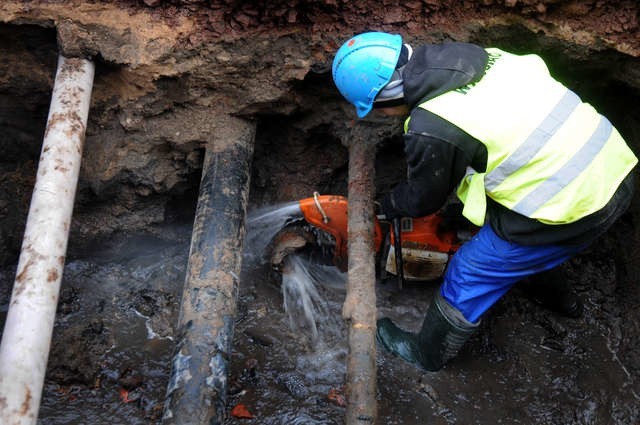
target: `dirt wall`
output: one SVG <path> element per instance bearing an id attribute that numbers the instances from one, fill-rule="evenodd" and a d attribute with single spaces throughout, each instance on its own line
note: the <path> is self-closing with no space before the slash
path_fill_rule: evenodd
<path id="1" fill-rule="evenodd" d="M 205 144 L 224 129 L 224 114 L 240 115 L 257 121 L 259 128 L 255 170 L 255 202 L 300 197 L 315 189 L 341 190 L 344 186 L 346 151 L 340 144 L 355 115 L 337 94 L 328 73 L 335 48 L 349 35 L 366 30 L 383 30 L 401 33 L 408 42 L 469 41 L 543 53 L 571 80 L 573 66 L 589 63 L 594 74 L 606 73 L 606 85 L 612 82 L 636 90 L 640 87 L 638 5 L 633 1 L 432 1 L 309 1 L 295 0 L 270 2 L 210 1 L 28 1 L 6 0 L 0 12 L 0 48 L 5 59 L 0 66 L 0 134 L 1 166 L 0 237 L 3 263 L 15 260 L 42 138 L 57 53 L 92 57 L 98 64 L 73 230 L 77 239 L 129 229 L 148 229 L 163 221 L 184 203 L 192 209 Z M 269 180 L 283 182 L 285 190 L 270 190 Z M 307 173 L 319 154 L 321 167 Z M 636 136 L 635 116 L 629 131 Z M 308 141 L 317 148 L 305 149 Z"/>

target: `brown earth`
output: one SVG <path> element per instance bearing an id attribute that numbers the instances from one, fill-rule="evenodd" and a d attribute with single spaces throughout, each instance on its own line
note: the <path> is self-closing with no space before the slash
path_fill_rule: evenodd
<path id="1" fill-rule="evenodd" d="M 42 134 L 58 51 L 69 56 L 82 55 L 94 58 L 98 64 L 73 231 L 78 237 L 110 234 L 119 229 L 143 229 L 163 221 L 173 199 L 193 190 L 202 163 L 203 146 L 210 139 L 222 144 L 226 113 L 246 117 L 266 128 L 258 136 L 254 182 L 266 188 L 266 180 L 284 182 L 276 191 L 262 190 L 252 198 L 261 202 L 290 199 L 309 194 L 312 189 L 332 189 L 344 172 L 346 152 L 340 145 L 354 116 L 338 96 L 327 74 L 334 49 L 349 35 L 366 29 L 399 32 L 410 42 L 468 41 L 543 54 L 566 82 L 602 97 L 611 84 L 636 90 L 640 87 L 638 4 L 633 1 L 422 1 L 398 2 L 286 1 L 249 3 L 229 1 L 6 1 L 0 11 L 0 48 L 5 59 L 0 66 L 0 93 L 5 101 L 1 115 L 5 138 L 2 144 L 2 179 L 16 181 L 17 185 L 3 185 L 2 262 L 15 260 L 22 231 L 22 222 Z M 636 135 L 637 115 L 623 117 L 623 130 Z M 318 166 L 309 171 L 301 154 L 318 160 Z M 264 159 L 266 149 L 282 157 Z"/>

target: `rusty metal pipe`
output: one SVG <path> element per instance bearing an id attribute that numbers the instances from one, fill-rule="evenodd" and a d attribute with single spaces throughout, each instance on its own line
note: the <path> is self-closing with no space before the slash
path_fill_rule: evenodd
<path id="1" fill-rule="evenodd" d="M 376 319 L 375 268 L 374 235 L 375 147 L 361 131 L 354 131 L 349 147 L 348 218 L 348 270 L 347 293 L 342 313 L 348 325 L 348 339 L 349 351 L 347 363 L 346 392 L 347 400 L 346 425 L 369 425 L 375 423 L 377 416 L 376 387 L 376 344 L 375 339 Z"/>
<path id="2" fill-rule="evenodd" d="M 57 71 L 43 144 L 9 309 L 0 346 L 0 423 L 15 425 L 35 424 L 37 420 L 66 253 L 69 230 L 80 167 L 94 76 L 94 64 L 88 60 L 59 56 Z"/>
<path id="3" fill-rule="evenodd" d="M 220 139 L 207 148 L 203 168 L 187 270 L 182 297 L 179 330 L 163 414 L 163 425 L 199 424 L 223 424 L 227 391 L 228 364 L 230 360 L 242 255 L 242 248 L 245 230 L 244 224 L 248 195 L 255 129 L 255 124 L 229 117 L 224 127 L 226 132 Z"/>

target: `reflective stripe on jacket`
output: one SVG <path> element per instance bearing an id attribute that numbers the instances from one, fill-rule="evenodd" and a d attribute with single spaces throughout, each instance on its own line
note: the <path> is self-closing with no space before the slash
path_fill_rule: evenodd
<path id="1" fill-rule="evenodd" d="M 458 195 L 465 205 L 463 213 L 472 223 L 483 225 L 486 212 L 486 196 L 518 213 L 548 224 L 560 224 L 571 223 L 599 210 L 607 204 L 621 182 L 636 164 L 637 159 L 614 127 L 590 105 L 581 101 L 579 97 L 551 77 L 544 62 L 536 55 L 517 56 L 491 47 L 486 72 L 480 81 L 443 94 L 418 105 L 454 124 L 484 144 L 488 152 L 486 171 L 481 173 L 470 169 L 458 188 Z"/>

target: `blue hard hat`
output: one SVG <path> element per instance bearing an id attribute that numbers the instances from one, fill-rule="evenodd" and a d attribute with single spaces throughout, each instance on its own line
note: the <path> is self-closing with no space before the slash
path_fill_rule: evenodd
<path id="1" fill-rule="evenodd" d="M 340 47 L 335 56 L 332 67 L 333 80 L 341 94 L 356 107 L 357 116 L 361 118 L 367 115 L 372 108 L 375 97 L 390 80 L 395 69 L 402 47 L 402 39 L 400 35 L 381 32 L 368 32 L 354 36 Z"/>

